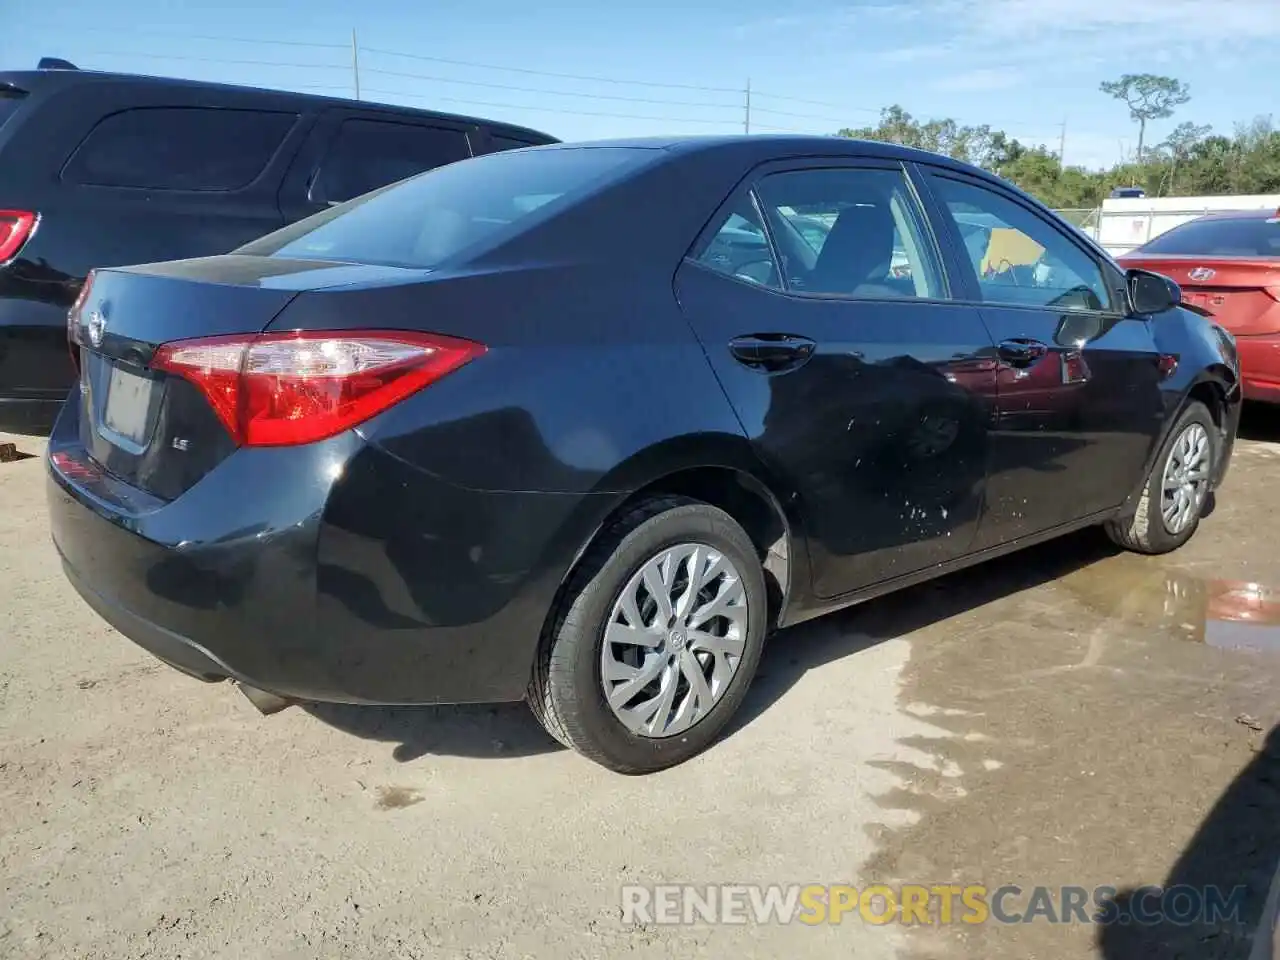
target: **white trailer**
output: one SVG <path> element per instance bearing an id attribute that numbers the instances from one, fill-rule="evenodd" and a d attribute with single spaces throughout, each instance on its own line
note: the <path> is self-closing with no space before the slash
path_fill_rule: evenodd
<path id="1" fill-rule="evenodd" d="M 1085 223 L 1082 228 L 1114 256 L 1122 255 L 1182 223 L 1210 213 L 1267 209 L 1274 211 L 1280 210 L 1280 194 L 1262 195 L 1105 199 L 1094 223 Z"/>

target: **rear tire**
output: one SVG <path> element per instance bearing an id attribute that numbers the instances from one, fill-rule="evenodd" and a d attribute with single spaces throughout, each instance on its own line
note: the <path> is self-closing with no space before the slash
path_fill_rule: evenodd
<path id="1" fill-rule="evenodd" d="M 1219 460 L 1221 440 L 1217 427 L 1207 407 L 1198 401 L 1191 401 L 1179 416 L 1154 462 L 1134 514 L 1106 522 L 1105 528 L 1110 540 L 1129 551 L 1153 555 L 1167 553 L 1179 548 L 1193 536 L 1212 491 L 1211 484 Z M 1183 509 L 1174 511 L 1172 522 L 1168 514 L 1177 504 L 1166 495 L 1166 482 L 1184 476 L 1190 478 L 1200 478 L 1194 491 L 1187 492 Z M 1182 462 L 1194 457 L 1193 469 L 1187 470 Z"/>
<path id="2" fill-rule="evenodd" d="M 625 774 L 649 773 L 674 766 L 700 753 L 713 742 L 740 705 L 760 660 L 768 615 L 764 574 L 753 543 L 734 518 L 714 506 L 680 497 L 660 497 L 640 503 L 607 528 L 582 559 L 543 637 L 527 698 L 534 714 L 555 739 L 610 769 Z"/>

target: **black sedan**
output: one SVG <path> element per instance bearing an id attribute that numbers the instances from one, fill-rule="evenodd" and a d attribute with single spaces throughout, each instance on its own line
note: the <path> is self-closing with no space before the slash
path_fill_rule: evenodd
<path id="1" fill-rule="evenodd" d="M 705 749 L 741 704 L 770 631 L 1075 529 L 1100 524 L 1125 548 L 1160 554 L 1188 541 L 1229 462 L 1240 406 L 1239 371 L 1231 335 L 1180 306 L 1177 285 L 1153 274 L 1123 270 L 1040 204 L 984 171 L 901 147 L 837 139 L 751 137 L 546 146 L 464 161 L 348 202 L 220 257 L 96 271 L 68 319 L 81 374 L 48 446 L 53 537 L 74 587 L 110 624 L 172 665 L 204 680 L 235 679 L 263 699 L 405 704 L 526 699 L 552 736 L 619 772 L 657 771 Z M 979 216 L 999 226 L 1000 249 L 965 243 L 962 224 Z"/>

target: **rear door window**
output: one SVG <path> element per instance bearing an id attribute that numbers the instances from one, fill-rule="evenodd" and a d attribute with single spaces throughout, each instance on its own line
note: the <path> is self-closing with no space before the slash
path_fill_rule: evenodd
<path id="1" fill-rule="evenodd" d="M 562 210 L 591 191 L 661 154 L 644 148 L 604 148 L 575 148 L 495 153 L 439 168 L 409 181 L 392 185 L 301 221 L 239 249 L 243 254 L 369 263 L 418 268 L 433 268 L 477 245 L 495 242 Z"/>
<path id="2" fill-rule="evenodd" d="M 782 258 L 787 286 L 794 292 L 867 299 L 940 298 L 943 294 L 940 270 L 922 218 L 902 169 L 852 167 L 788 171 L 769 175 L 760 182 L 757 190 Z"/>
<path id="3" fill-rule="evenodd" d="M 465 132 L 457 129 L 366 119 L 349 119 L 342 123 L 321 162 L 310 191 L 310 199 L 316 203 L 339 203 L 425 171 L 470 157 L 471 153 Z"/>
<path id="4" fill-rule="evenodd" d="M 227 192 L 245 188 L 260 176 L 298 119 L 297 114 L 236 109 L 147 107 L 118 112 L 101 120 L 76 150 L 62 172 L 63 181 L 84 185 L 182 191 Z"/>
<path id="5" fill-rule="evenodd" d="M 0 86 L 0 127 L 16 112 L 20 103 L 26 96 L 26 92 L 10 87 Z"/>

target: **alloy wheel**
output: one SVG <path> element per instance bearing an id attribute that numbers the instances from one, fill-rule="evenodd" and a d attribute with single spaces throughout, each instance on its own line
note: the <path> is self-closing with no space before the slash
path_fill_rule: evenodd
<path id="1" fill-rule="evenodd" d="M 664 738 L 679 734 L 703 719 L 725 694 L 741 662 L 745 644 L 749 614 L 747 596 L 738 571 L 726 555 L 706 544 L 687 543 L 666 548 L 645 562 L 622 589 L 607 620 L 601 655 L 601 677 L 606 701 L 615 716 L 634 734 L 649 738 Z"/>
<path id="2" fill-rule="evenodd" d="M 1162 481 L 1161 514 L 1163 525 L 1168 533 L 1176 536 L 1186 530 L 1198 516 L 1208 490 L 1211 462 L 1211 446 L 1209 434 L 1201 423 L 1193 422 L 1188 424 L 1174 441 L 1167 459 Z"/>

